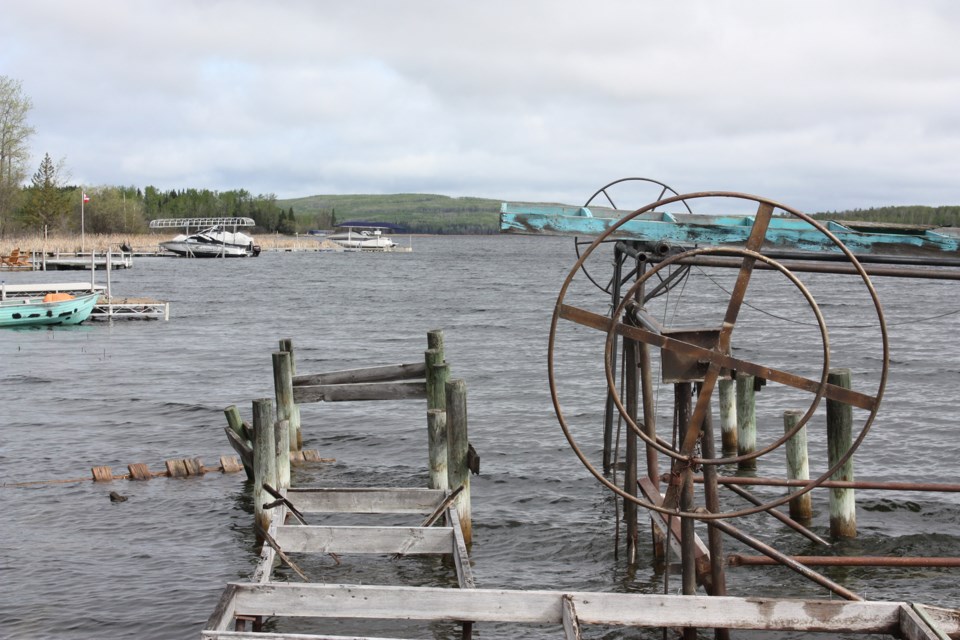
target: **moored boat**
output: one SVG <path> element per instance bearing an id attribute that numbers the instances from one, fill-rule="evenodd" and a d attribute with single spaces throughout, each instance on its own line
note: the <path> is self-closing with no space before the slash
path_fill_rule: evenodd
<path id="1" fill-rule="evenodd" d="M 171 240 L 158 243 L 160 247 L 177 255 L 187 257 L 257 257 L 261 250 L 252 237 L 237 230 L 238 227 L 255 225 L 251 218 L 185 218 L 183 219 L 163 219 L 150 221 L 151 228 L 185 227 L 186 233 L 178 235 Z M 190 227 L 201 227 L 199 231 L 190 234 Z"/>
<path id="2" fill-rule="evenodd" d="M 383 235 L 383 231 L 390 227 L 368 223 L 356 223 L 338 226 L 338 231 L 332 234 L 326 235 L 323 239 L 331 241 L 346 249 L 366 251 L 389 251 L 398 246 L 391 238 Z"/>
<path id="3" fill-rule="evenodd" d="M 50 293 L 42 297 L 25 297 L 0 300 L 0 327 L 43 325 L 69 325 L 80 324 L 89 317 L 100 296 L 97 291 L 86 295 L 76 296 L 64 293 Z"/>

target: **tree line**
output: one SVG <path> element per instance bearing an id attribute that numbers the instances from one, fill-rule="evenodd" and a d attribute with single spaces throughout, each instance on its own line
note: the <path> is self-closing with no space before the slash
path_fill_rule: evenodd
<path id="1" fill-rule="evenodd" d="M 937 207 L 914 205 L 912 206 L 892 206 L 819 213 L 814 215 L 814 218 L 834 220 L 851 220 L 918 225 L 928 225 L 942 227 L 960 227 L 960 206 L 937 206 Z"/>

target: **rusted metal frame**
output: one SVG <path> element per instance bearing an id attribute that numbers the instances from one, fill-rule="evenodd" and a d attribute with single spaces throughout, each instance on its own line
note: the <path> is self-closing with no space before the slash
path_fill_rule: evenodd
<path id="1" fill-rule="evenodd" d="M 874 265 L 863 264 L 864 273 L 870 276 L 941 280 L 960 280 L 960 271 L 944 269 L 893 267 L 882 265 Z M 791 260 L 777 261 L 783 266 L 791 271 L 798 272 L 819 273 L 843 275 L 861 275 L 854 265 L 846 264 L 829 264 Z M 725 268 L 735 268 L 739 266 L 737 258 L 694 256 L 677 260 L 678 264 L 693 266 Z M 763 270 L 774 270 L 775 268 L 764 263 L 758 263 L 755 268 Z"/>
<path id="2" fill-rule="evenodd" d="M 756 259 L 750 255 L 745 255 L 725 313 L 716 350 L 720 353 L 728 353 L 733 331 L 749 284 Z M 701 395 L 698 399 L 690 420 L 690 425 L 680 447 L 680 455 L 690 457 L 699 439 L 704 415 L 709 408 L 709 399 L 722 369 L 712 360 L 702 383 Z M 757 251 L 761 248 L 773 211 L 773 206 L 767 203 L 760 203 L 750 235 L 745 245 L 746 250 Z M 665 505 L 669 508 L 676 502 L 676 494 L 672 498 L 668 489 Z M 678 461 L 673 466 L 681 464 L 689 467 L 689 462 Z"/>
<path id="3" fill-rule="evenodd" d="M 853 252 L 853 254 L 860 263 L 913 265 L 920 266 L 960 267 L 960 258 L 953 258 L 940 256 L 916 255 L 871 254 Z M 764 250 L 764 254 L 776 260 L 787 260 L 833 262 L 849 262 L 848 258 L 843 253 L 832 253 L 777 249 L 769 248 Z"/>
<path id="4" fill-rule="evenodd" d="M 603 455 L 603 464 L 604 474 L 610 474 L 613 464 L 613 427 L 615 411 L 615 405 L 611 394 L 608 389 L 605 408 L 603 440 L 604 444 Z M 618 284 L 611 292 L 611 309 L 618 308 L 620 301 L 620 290 L 622 267 L 622 260 L 620 248 L 620 242 L 616 244 L 615 251 L 614 281 Z M 616 363 L 618 347 L 615 340 L 613 347 L 613 366 L 616 370 Z"/>
<path id="5" fill-rule="evenodd" d="M 831 480 L 827 479 L 817 485 L 821 488 L 846 488 L 870 490 L 883 490 L 956 493 L 960 491 L 960 484 L 865 481 L 861 480 L 849 481 Z M 723 485 L 747 485 L 785 487 L 806 486 L 809 481 L 797 479 L 795 480 L 776 478 L 725 476 L 719 476 L 717 482 Z M 703 482 L 704 478 L 700 476 L 694 476 L 694 482 Z"/>
<path id="6" fill-rule="evenodd" d="M 708 528 L 708 545 L 710 556 L 710 589 L 708 593 L 715 596 L 726 596 L 726 589 L 725 568 L 723 557 L 723 542 L 721 532 L 713 528 Z M 707 510 L 715 513 L 720 511 L 719 494 L 718 486 L 715 480 L 717 473 L 717 468 L 713 465 L 706 465 L 704 469 L 704 499 Z M 701 443 L 702 457 L 707 458 L 716 458 L 716 452 L 712 418 L 712 412 L 708 412 L 704 419 Z M 729 640 L 730 636 L 728 628 L 715 628 L 714 633 L 716 640 Z M 700 390 L 698 384 L 697 393 Z"/>
<path id="7" fill-rule="evenodd" d="M 638 413 L 639 387 L 637 342 L 626 338 L 623 342 L 624 360 L 624 380 L 626 395 L 626 409 L 632 420 L 636 421 Z M 638 466 L 638 435 L 631 429 L 627 429 L 626 434 L 626 454 L 624 480 L 624 490 L 635 498 L 637 494 Z M 639 538 L 638 525 L 638 506 L 634 501 L 628 500 L 624 502 L 624 517 L 626 521 L 627 535 L 627 556 L 629 564 L 634 564 L 637 559 L 637 547 Z"/>
<path id="8" fill-rule="evenodd" d="M 784 524 L 793 529 L 810 540 L 828 547 L 833 545 L 809 529 L 790 517 L 774 508 L 765 511 L 769 514 L 777 519 Z M 751 503 L 758 506 L 763 503 L 751 493 L 734 484 L 724 484 L 725 487 Z M 708 481 L 707 470 L 713 470 L 714 475 L 716 472 L 715 467 L 712 465 L 705 467 L 704 472 L 703 481 L 705 485 Z M 712 481 L 716 487 L 717 480 L 715 476 Z"/>
<path id="9" fill-rule="evenodd" d="M 774 548 L 745 533 L 723 520 L 708 520 L 707 525 L 718 529 L 769 557 L 788 568 L 848 600 L 857 601 L 864 601 L 861 597 L 857 595 L 826 577 L 793 560 L 787 555 L 780 552 Z"/>
<path id="10" fill-rule="evenodd" d="M 702 584 L 708 593 L 712 593 L 712 587 L 709 548 L 695 536 L 694 540 L 695 556 L 695 564 L 698 582 Z M 650 516 L 655 526 L 662 529 L 669 545 L 674 543 L 679 550 L 681 538 L 681 525 L 678 518 L 670 514 L 651 510 Z M 638 485 L 641 491 L 650 503 L 658 505 L 662 502 L 663 496 L 652 481 L 647 478 L 639 478 Z M 665 574 L 664 579 L 668 579 L 669 574 Z"/>
<path id="11" fill-rule="evenodd" d="M 731 371 L 741 371 L 769 381 L 816 393 L 820 387 L 820 382 L 730 356 L 708 349 L 660 335 L 643 328 L 618 323 L 616 329 L 618 334 L 641 341 L 658 348 L 672 350 Z M 613 321 L 610 318 L 568 305 L 561 305 L 559 311 L 561 318 L 586 326 L 607 331 Z M 875 397 L 829 384 L 825 386 L 824 397 L 846 403 L 861 409 L 872 410 L 878 401 Z"/>
<path id="12" fill-rule="evenodd" d="M 869 567 L 911 567 L 934 568 L 960 568 L 960 558 L 954 557 L 888 557 L 866 556 L 789 556 L 792 560 L 807 566 Z M 775 560 L 766 556 L 747 556 L 740 554 L 731 554 L 726 559 L 728 566 L 771 566 L 780 564 Z"/>
<path id="13" fill-rule="evenodd" d="M 694 595 L 697 588 L 694 539 L 695 535 L 693 518 L 681 518 L 681 555 L 682 577 L 682 591 L 684 595 Z M 692 384 L 688 382 L 674 383 L 674 408 L 678 437 L 681 441 L 686 437 L 691 427 L 691 416 Z M 693 484 L 690 478 L 693 470 L 688 465 L 682 472 L 679 500 L 680 511 L 689 512 L 694 511 L 694 503 Z"/>

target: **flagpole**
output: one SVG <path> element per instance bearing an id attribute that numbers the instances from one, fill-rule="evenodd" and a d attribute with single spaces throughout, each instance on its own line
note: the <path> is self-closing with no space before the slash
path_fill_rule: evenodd
<path id="1" fill-rule="evenodd" d="M 85 192 L 81 186 L 81 252 L 82 254 L 85 250 L 84 220 L 84 203 L 86 199 Z"/>

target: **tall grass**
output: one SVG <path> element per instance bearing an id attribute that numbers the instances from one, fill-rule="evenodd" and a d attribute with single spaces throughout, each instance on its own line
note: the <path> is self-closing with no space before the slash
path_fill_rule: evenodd
<path id="1" fill-rule="evenodd" d="M 22 235 L 18 237 L 6 237 L 0 240 L 0 255 L 8 256 L 13 249 L 19 248 L 21 252 L 28 255 L 32 252 L 60 253 L 95 252 L 119 251 L 121 246 L 125 244 L 137 252 L 152 252 L 160 250 L 159 243 L 172 239 L 176 234 L 174 229 L 169 233 L 127 234 L 87 234 L 81 239 L 81 235 L 73 234 L 50 235 L 44 239 L 43 234 Z M 263 234 L 254 237 L 255 242 L 265 250 L 292 250 L 305 247 L 312 248 L 316 246 L 316 241 L 307 237 L 286 236 L 274 234 Z"/>

